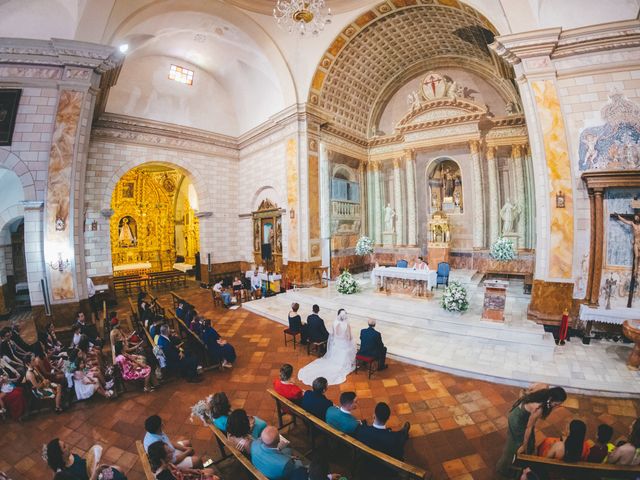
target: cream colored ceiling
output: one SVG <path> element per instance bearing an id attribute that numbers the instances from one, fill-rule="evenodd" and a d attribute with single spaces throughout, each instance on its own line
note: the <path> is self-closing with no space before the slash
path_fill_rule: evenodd
<path id="1" fill-rule="evenodd" d="M 272 14 L 272 13 L 276 0 L 225 0 L 225 2 L 253 12 L 264 14 Z M 339 13 L 346 12 L 372 4 L 372 0 L 326 0 L 327 6 L 331 8 L 332 12 Z"/>
<path id="2" fill-rule="evenodd" d="M 419 64 L 423 70 L 429 69 L 429 64 L 445 58 L 454 60 L 454 64 L 464 67 L 467 59 L 473 59 L 474 63 L 481 62 L 490 71 L 495 72 L 496 81 L 500 82 L 506 71 L 483 45 L 463 40 L 456 32 L 463 28 L 472 27 L 478 31 L 478 27 L 491 28 L 487 21 L 469 7 L 453 8 L 443 4 L 451 2 L 440 0 L 441 5 L 435 4 L 435 0 L 418 0 L 425 5 L 408 8 L 391 10 L 386 3 L 371 11 L 369 17 L 372 21 L 357 33 L 357 21 L 345 29 L 325 55 L 316 74 L 310 100 L 331 115 L 335 125 L 349 130 L 361 136 L 366 136 L 370 127 L 369 122 L 371 110 L 383 100 L 379 97 L 382 91 L 394 91 L 390 86 L 398 79 L 404 79 L 403 73 Z"/>

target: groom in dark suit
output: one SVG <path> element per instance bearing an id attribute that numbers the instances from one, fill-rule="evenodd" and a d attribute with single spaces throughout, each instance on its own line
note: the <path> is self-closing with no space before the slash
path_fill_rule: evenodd
<path id="1" fill-rule="evenodd" d="M 361 355 L 375 358 L 378 362 L 378 370 L 383 370 L 387 368 L 386 362 L 386 354 L 387 350 L 382 341 L 381 334 L 374 328 L 376 324 L 375 319 L 369 319 L 368 323 L 369 327 L 361 330 L 360 337 L 360 349 L 358 354 Z"/>
<path id="2" fill-rule="evenodd" d="M 311 342 L 322 342 L 327 341 L 329 334 L 326 328 L 323 320 L 318 314 L 320 309 L 318 305 L 314 304 L 312 308 L 313 314 L 309 315 L 307 319 L 308 335 L 308 340 Z"/>

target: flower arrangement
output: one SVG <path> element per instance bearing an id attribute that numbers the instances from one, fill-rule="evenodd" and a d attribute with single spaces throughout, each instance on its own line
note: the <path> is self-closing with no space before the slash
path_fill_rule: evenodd
<path id="1" fill-rule="evenodd" d="M 357 282 L 353 276 L 349 272 L 346 268 L 342 273 L 337 280 L 337 291 L 342 294 L 353 294 L 358 292 L 359 288 Z"/>
<path id="2" fill-rule="evenodd" d="M 212 396 L 209 396 L 204 399 L 200 400 L 195 404 L 191 408 L 190 421 L 193 422 L 195 417 L 199 418 L 206 427 L 209 419 L 210 403 Z"/>
<path id="3" fill-rule="evenodd" d="M 441 299 L 441 305 L 444 310 L 451 312 L 463 312 L 467 310 L 469 306 L 468 295 L 467 290 L 457 281 L 451 281 L 445 289 L 444 293 Z"/>
<path id="4" fill-rule="evenodd" d="M 493 244 L 490 249 L 490 257 L 496 260 L 503 262 L 513 260 L 517 257 L 515 247 L 512 241 L 503 237 L 499 237 Z"/>
<path id="5" fill-rule="evenodd" d="M 359 256 L 363 256 L 371 254 L 374 252 L 373 245 L 373 241 L 369 237 L 365 236 L 361 236 L 357 242 L 355 249 L 355 253 Z"/>

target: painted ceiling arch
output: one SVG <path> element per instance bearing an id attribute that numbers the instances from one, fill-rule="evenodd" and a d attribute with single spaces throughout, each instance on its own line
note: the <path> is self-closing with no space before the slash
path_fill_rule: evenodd
<path id="1" fill-rule="evenodd" d="M 507 97 L 511 97 L 516 89 L 509 87 L 509 79 L 513 74 L 511 68 L 493 54 L 487 46 L 498 32 L 486 17 L 473 8 L 456 0 L 413 0 L 409 1 L 384 2 L 359 17 L 342 31 L 324 54 L 313 78 L 308 99 L 309 103 L 330 118 L 334 126 L 347 130 L 362 138 L 371 135 L 371 126 L 379 112 L 372 116 L 374 107 L 385 101 L 385 97 L 393 93 L 397 81 L 405 71 L 410 71 L 419 63 L 426 71 L 430 61 L 446 58 L 469 59 L 484 66 L 485 72 L 492 72 Z"/>

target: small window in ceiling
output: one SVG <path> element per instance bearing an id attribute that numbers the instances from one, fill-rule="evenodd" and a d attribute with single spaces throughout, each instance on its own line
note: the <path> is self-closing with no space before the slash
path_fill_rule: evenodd
<path id="1" fill-rule="evenodd" d="M 188 85 L 193 85 L 193 80 L 194 72 L 190 70 L 183 67 L 171 64 L 170 70 L 168 78 L 177 82 Z"/>

